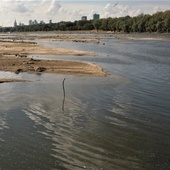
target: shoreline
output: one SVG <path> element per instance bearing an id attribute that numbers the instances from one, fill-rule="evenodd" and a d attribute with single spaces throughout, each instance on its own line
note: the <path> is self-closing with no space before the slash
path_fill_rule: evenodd
<path id="1" fill-rule="evenodd" d="M 99 43 L 104 38 L 108 36 L 109 36 L 109 38 L 117 39 L 136 40 L 153 41 L 151 40 L 166 41 L 170 41 L 170 33 L 147 33 L 149 32 L 143 33 L 127 33 L 121 32 L 103 31 L 99 31 L 93 30 L 87 31 L 83 31 L 79 30 L 81 31 L 47 31 L 43 32 L 39 31 L 35 32 L 16 32 L 8 34 L 9 33 L 4 34 L 0 33 L 0 39 L 4 39 L 3 38 L 7 40 L 9 39 L 18 40 L 39 40 L 62 41 L 82 42 L 91 43 Z M 89 37 L 83 35 L 85 35 L 97 35 L 95 36 L 91 36 Z M 102 35 L 102 38 L 99 36 Z"/>
<path id="2" fill-rule="evenodd" d="M 7 78 L 9 79 L 1 78 L 0 79 L 0 85 L 1 83 L 5 83 L 18 82 L 31 82 L 31 81 L 20 79 L 11 79 Z"/>
<path id="3" fill-rule="evenodd" d="M 104 77 L 108 75 L 107 74 L 103 69 L 103 68 L 95 64 L 94 64 L 87 62 L 76 61 L 66 60 L 39 60 L 31 58 L 27 58 L 11 57 L 7 56 L 5 57 L 0 57 L 0 71 L 4 71 L 13 72 L 17 74 L 24 72 L 34 73 L 35 74 L 50 73 L 61 74 L 79 76 L 100 76 Z"/>

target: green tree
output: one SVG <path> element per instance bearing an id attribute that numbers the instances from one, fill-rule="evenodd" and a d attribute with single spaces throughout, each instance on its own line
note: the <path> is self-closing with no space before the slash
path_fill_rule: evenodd
<path id="1" fill-rule="evenodd" d="M 101 28 L 102 22 L 102 20 L 96 20 L 94 21 L 93 22 L 94 27 L 98 32 Z"/>

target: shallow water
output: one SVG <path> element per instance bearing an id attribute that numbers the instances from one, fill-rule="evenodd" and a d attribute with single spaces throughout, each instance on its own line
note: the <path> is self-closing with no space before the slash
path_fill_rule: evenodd
<path id="1" fill-rule="evenodd" d="M 0 169 L 89 169 L 105 169 L 109 170 L 116 169 L 120 170 L 151 169 L 166 170 L 170 168 L 170 75 L 170 55 L 169 41 L 133 41 L 119 40 L 105 37 L 101 43 L 97 44 L 66 42 L 41 42 L 44 46 L 61 47 L 74 49 L 91 51 L 97 53 L 96 57 L 86 56 L 38 56 L 38 58 L 51 59 L 66 59 L 88 61 L 101 65 L 110 75 L 107 77 L 78 77 L 61 75 L 49 74 L 36 75 L 23 73 L 18 75 L 11 73 L 0 72 L 0 77 L 13 78 L 22 78 L 32 80 L 34 82 L 24 83 L 10 83 L 0 84 Z M 65 77 L 65 89 L 66 95 L 64 105 L 63 102 L 64 97 L 63 94 L 62 82 Z"/>

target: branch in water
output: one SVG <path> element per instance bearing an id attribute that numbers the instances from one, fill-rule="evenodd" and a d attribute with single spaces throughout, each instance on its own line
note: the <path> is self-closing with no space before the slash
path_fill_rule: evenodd
<path id="1" fill-rule="evenodd" d="M 65 98 L 65 85 L 64 87 L 65 83 L 65 77 L 62 84 L 63 88 L 63 94 L 64 96 L 62 106 L 62 110 L 64 111 Z"/>

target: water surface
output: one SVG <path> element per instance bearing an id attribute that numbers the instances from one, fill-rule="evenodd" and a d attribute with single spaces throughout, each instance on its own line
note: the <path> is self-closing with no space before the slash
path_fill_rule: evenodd
<path id="1" fill-rule="evenodd" d="M 37 75 L 24 73 L 17 75 L 10 73 L 0 72 L 0 77 L 11 78 L 22 78 L 34 81 L 27 83 L 8 83 L 0 84 L 0 169 L 4 170 L 9 169 L 97 169 L 103 169 L 110 170 L 115 169 L 122 170 L 151 169 L 166 170 L 170 168 L 170 75 L 170 50 L 168 41 L 131 41 L 114 39 L 105 37 L 100 44 L 65 42 L 40 42 L 43 46 L 58 47 L 63 47 L 72 49 L 92 51 L 98 54 L 94 57 L 88 56 L 35 56 L 33 57 L 48 59 L 66 59 L 88 61 L 95 63 L 103 67 L 110 75 L 107 77 L 79 77 L 50 74 Z M 65 90 L 66 94 L 64 106 L 63 103 L 63 93 L 62 82 L 65 77 Z"/>

